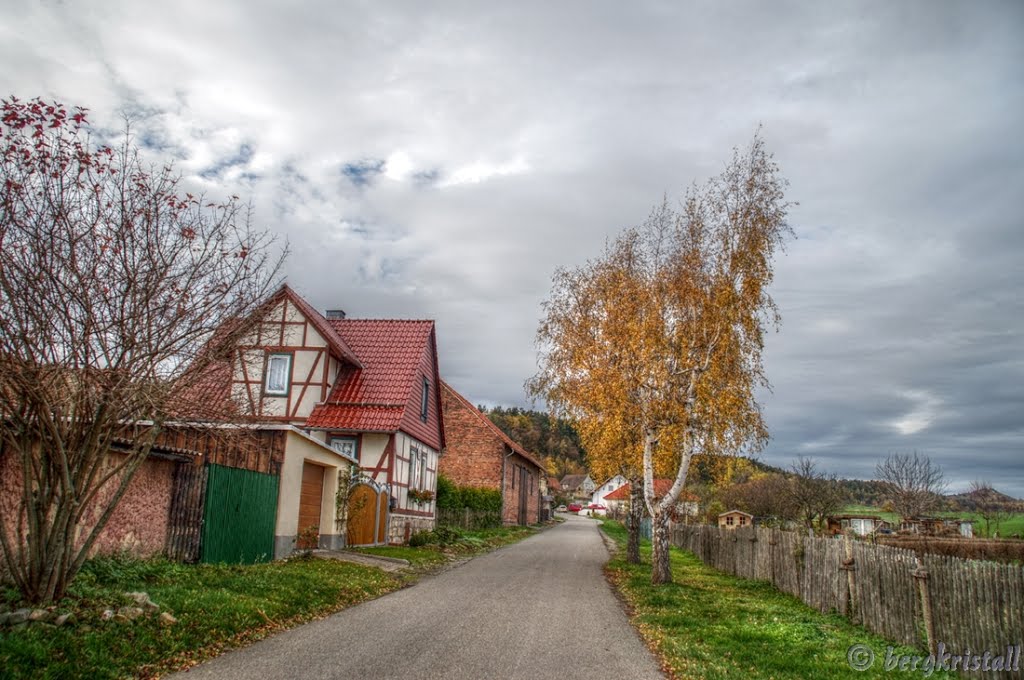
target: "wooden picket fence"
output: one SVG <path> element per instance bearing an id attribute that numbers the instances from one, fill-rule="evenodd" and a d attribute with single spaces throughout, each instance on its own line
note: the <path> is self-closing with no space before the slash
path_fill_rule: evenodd
<path id="1" fill-rule="evenodd" d="M 947 651 L 1002 654 L 1009 645 L 1021 645 L 1024 637 L 1024 567 L 935 555 L 917 556 L 913 551 L 863 542 L 848 537 L 836 538 L 814 537 L 791 531 L 758 527 L 730 529 L 704 525 L 672 525 L 671 544 L 694 553 L 703 562 L 728 573 L 745 578 L 768 581 L 822 612 L 836 611 L 868 629 L 894 641 L 934 652 L 940 641 Z M 985 677 L 1021 678 L 1020 674 L 1009 671 L 1003 674 L 989 673 Z"/>

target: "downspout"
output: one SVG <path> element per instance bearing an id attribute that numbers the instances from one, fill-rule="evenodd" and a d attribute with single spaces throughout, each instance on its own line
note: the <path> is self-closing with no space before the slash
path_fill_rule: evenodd
<path id="1" fill-rule="evenodd" d="M 502 461 L 502 472 L 500 488 L 501 490 L 501 519 L 503 525 L 504 523 L 504 518 L 506 487 L 505 477 L 507 465 L 507 459 L 515 453 L 507 444 L 503 444 L 504 448 L 508 449 L 508 453 L 503 456 Z"/>

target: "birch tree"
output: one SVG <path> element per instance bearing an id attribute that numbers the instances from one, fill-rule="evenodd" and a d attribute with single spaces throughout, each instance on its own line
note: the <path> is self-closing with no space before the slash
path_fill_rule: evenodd
<path id="1" fill-rule="evenodd" d="M 786 219 L 789 206 L 784 197 L 786 183 L 758 135 L 746 150 L 736 150 L 725 170 L 702 186 L 691 187 L 678 209 L 663 200 L 640 227 L 626 230 L 606 247 L 601 257 L 576 269 L 557 271 L 538 334 L 540 370 L 528 385 L 532 393 L 586 421 L 611 422 L 630 431 L 624 438 L 639 444 L 645 503 L 653 521 L 652 582 L 670 582 L 668 520 L 684 486 L 693 456 L 757 452 L 768 438 L 755 390 L 768 386 L 761 359 L 765 330 L 780 320 L 768 289 L 773 277 L 773 257 L 790 231 Z M 654 494 L 654 477 L 660 465 L 672 469 L 670 491 L 658 499 Z"/>
<path id="2" fill-rule="evenodd" d="M 254 229 L 238 199 L 210 202 L 181 191 L 178 178 L 169 167 L 151 169 L 142 163 L 127 133 L 116 146 L 97 145 L 90 137 L 86 111 L 39 100 L 26 101 L 3 100 L 0 122 L 0 462 L 20 475 L 21 499 L 0 504 L 0 569 L 31 603 L 59 600 L 83 563 L 167 421 L 177 409 L 205 407 L 212 416 L 215 404 L 185 404 L 181 396 L 202 385 L 206 368 L 223 357 L 218 351 L 247 330 L 242 322 L 274 286 L 281 259 L 268 232 Z"/>

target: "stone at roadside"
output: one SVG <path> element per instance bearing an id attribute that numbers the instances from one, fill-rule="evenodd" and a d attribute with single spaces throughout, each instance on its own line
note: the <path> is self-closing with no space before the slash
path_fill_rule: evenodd
<path id="1" fill-rule="evenodd" d="M 103 611 L 100 617 L 101 621 L 108 621 L 114 618 L 115 613 L 112 609 L 108 609 Z"/>
<path id="2" fill-rule="evenodd" d="M 167 611 L 160 613 L 159 620 L 162 625 L 174 625 L 179 621 Z"/>
<path id="3" fill-rule="evenodd" d="M 120 607 L 117 612 L 117 616 L 122 617 L 127 620 L 132 621 L 144 615 L 145 611 L 139 607 Z"/>
<path id="4" fill-rule="evenodd" d="M 54 621 L 54 625 L 58 626 L 62 626 L 66 623 L 71 619 L 72 615 L 71 613 L 65 613 L 58 616 Z"/>
<path id="5" fill-rule="evenodd" d="M 124 594 L 133 600 L 140 607 L 149 612 L 157 612 L 160 608 L 157 604 L 152 601 L 148 593 L 142 592 L 128 592 Z"/>
<path id="6" fill-rule="evenodd" d="M 9 614 L 8 625 L 14 626 L 28 621 L 32 610 L 26 608 L 20 609 L 14 611 Z"/>
<path id="7" fill-rule="evenodd" d="M 34 622 L 46 621 L 49 617 L 49 613 L 45 610 L 41 609 L 33 609 L 30 613 L 27 620 Z"/>

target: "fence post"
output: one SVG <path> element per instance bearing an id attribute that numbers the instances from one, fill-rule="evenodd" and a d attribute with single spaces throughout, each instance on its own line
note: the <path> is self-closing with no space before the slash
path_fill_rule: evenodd
<path id="1" fill-rule="evenodd" d="M 927 583 L 929 576 L 928 572 L 921 563 L 920 558 L 917 557 L 914 570 L 911 574 L 913 578 L 917 581 L 922 607 L 922 613 L 924 620 L 927 638 L 927 642 L 929 651 L 933 655 L 937 653 L 929 589 Z"/>
<path id="2" fill-rule="evenodd" d="M 470 524 L 470 511 L 469 507 L 464 507 L 464 515 L 463 528 L 467 531 L 471 529 Z"/>
<path id="3" fill-rule="evenodd" d="M 844 547 L 845 557 L 840 568 L 846 571 L 847 575 L 849 605 L 847 615 L 851 621 L 856 622 L 856 618 L 858 603 L 856 592 L 856 581 L 854 576 L 855 564 L 855 560 L 853 556 L 852 540 L 849 532 L 844 532 Z"/>

